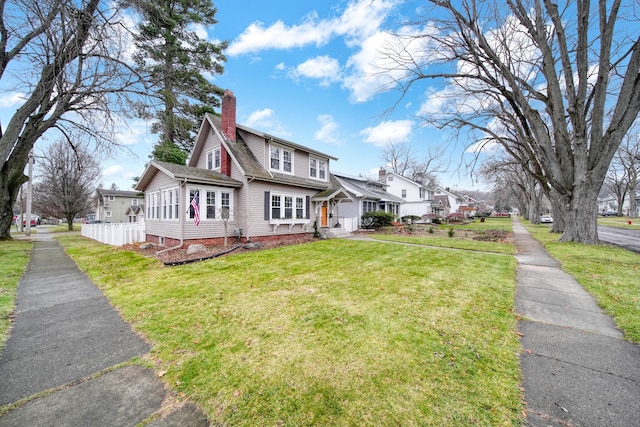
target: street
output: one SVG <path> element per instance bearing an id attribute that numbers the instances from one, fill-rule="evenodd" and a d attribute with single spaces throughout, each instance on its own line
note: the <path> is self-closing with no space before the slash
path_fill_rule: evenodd
<path id="1" fill-rule="evenodd" d="M 603 226 L 598 226 L 598 234 L 601 242 L 611 243 L 640 254 L 640 230 L 634 230 Z"/>

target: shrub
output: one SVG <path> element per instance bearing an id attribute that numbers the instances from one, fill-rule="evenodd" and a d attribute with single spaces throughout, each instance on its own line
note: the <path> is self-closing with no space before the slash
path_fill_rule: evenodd
<path id="1" fill-rule="evenodd" d="M 448 236 L 450 237 L 454 237 L 455 233 L 454 228 L 452 227 L 450 227 L 448 231 Z"/>
<path id="2" fill-rule="evenodd" d="M 373 211 L 365 213 L 361 218 L 362 220 L 362 227 L 366 229 L 378 229 L 384 227 L 390 226 L 395 218 L 394 214 L 382 211 Z"/>
<path id="3" fill-rule="evenodd" d="M 401 217 L 401 222 L 402 222 L 406 224 L 411 224 L 421 219 L 421 217 L 420 216 L 412 215 L 408 215 Z"/>
<path id="4" fill-rule="evenodd" d="M 448 223 L 455 222 L 463 222 L 465 218 L 463 213 L 455 212 L 457 213 L 452 213 L 446 216 L 446 220 Z"/>

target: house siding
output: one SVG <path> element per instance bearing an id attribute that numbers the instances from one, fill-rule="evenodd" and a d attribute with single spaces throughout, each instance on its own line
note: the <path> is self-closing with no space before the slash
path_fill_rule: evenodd
<path id="1" fill-rule="evenodd" d="M 247 211 L 249 214 L 247 220 L 251 227 L 243 234 L 250 236 L 271 236 L 306 233 L 312 230 L 313 221 L 315 220 L 315 212 L 313 204 L 309 205 L 308 219 L 304 220 L 305 224 L 296 224 L 291 226 L 291 230 L 289 224 L 282 224 L 277 226 L 274 232 L 274 225 L 268 220 L 264 220 L 265 204 L 265 198 L 264 193 L 267 192 L 300 197 L 312 197 L 317 191 L 269 183 L 255 181 L 250 184 Z"/>

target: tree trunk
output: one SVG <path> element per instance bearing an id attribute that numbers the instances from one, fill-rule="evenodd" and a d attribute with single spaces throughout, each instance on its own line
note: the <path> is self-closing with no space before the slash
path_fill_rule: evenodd
<path id="1" fill-rule="evenodd" d="M 0 240 L 7 240 L 11 239 L 11 227 L 13 219 L 13 207 L 20 188 L 24 183 L 28 181 L 28 177 L 24 174 L 24 167 L 26 163 L 26 155 L 23 156 L 20 150 L 16 150 L 12 156 L 4 163 L 0 172 Z"/>
<path id="2" fill-rule="evenodd" d="M 574 192 L 568 197 L 565 200 L 564 206 L 566 206 L 564 231 L 559 241 L 565 242 L 574 241 L 589 244 L 597 244 L 599 240 L 597 230 L 597 202 L 599 186 L 592 184 L 583 183 L 576 186 Z"/>

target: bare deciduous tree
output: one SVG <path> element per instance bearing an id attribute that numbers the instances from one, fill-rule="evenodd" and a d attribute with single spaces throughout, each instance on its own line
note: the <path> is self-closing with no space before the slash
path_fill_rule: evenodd
<path id="1" fill-rule="evenodd" d="M 126 96 L 134 93 L 143 96 L 145 91 L 140 90 L 140 82 L 127 65 L 124 56 L 128 42 L 123 39 L 125 28 L 115 2 L 100 0 L 53 0 L 49 1 L 29 0 L 3 1 L 0 10 L 0 79 L 5 86 L 10 82 L 21 96 L 19 105 L 4 129 L 0 129 L 0 240 L 9 239 L 13 205 L 20 187 L 28 178 L 23 174 L 29 154 L 37 140 L 50 130 L 56 129 L 68 138 L 72 131 L 81 131 L 85 141 L 91 140 L 106 147 L 113 146 L 114 138 L 112 113 L 129 111 Z"/>
<path id="2" fill-rule="evenodd" d="M 382 159 L 386 166 L 390 167 L 393 172 L 397 174 L 425 184 L 433 187 L 437 186 L 437 179 L 436 174 L 442 172 L 443 165 L 442 162 L 443 151 L 439 148 L 428 148 L 425 156 L 420 157 L 420 153 L 407 143 L 389 143 L 382 152 Z"/>
<path id="3" fill-rule="evenodd" d="M 470 130 L 476 141 L 485 137 L 498 117 L 506 112 L 518 125 L 522 137 L 506 142 L 512 153 L 517 152 L 515 159 L 531 170 L 549 194 L 554 210 L 554 216 L 562 220 L 562 241 L 597 243 L 597 198 L 609 165 L 619 145 L 640 111 L 640 28 L 627 22 L 634 14 L 633 5 L 616 0 L 550 2 L 537 0 L 509 0 L 505 2 L 466 0 L 457 1 L 431 0 L 432 9 L 409 30 L 405 27 L 386 48 L 386 73 L 394 77 L 390 83 L 405 93 L 418 82 L 428 79 L 442 79 L 447 87 L 430 95 L 431 104 L 426 103 L 421 111 L 425 120 L 437 125 Z M 494 138 L 495 142 L 502 143 L 503 138 Z"/>
<path id="4" fill-rule="evenodd" d="M 69 230 L 73 230 L 73 220 L 76 216 L 88 213 L 92 206 L 92 196 L 101 172 L 99 163 L 85 146 L 71 144 L 66 141 L 62 140 L 49 146 L 45 153 L 38 157 L 38 182 L 34 187 L 34 206 L 38 212 L 54 217 L 67 220 Z"/>

